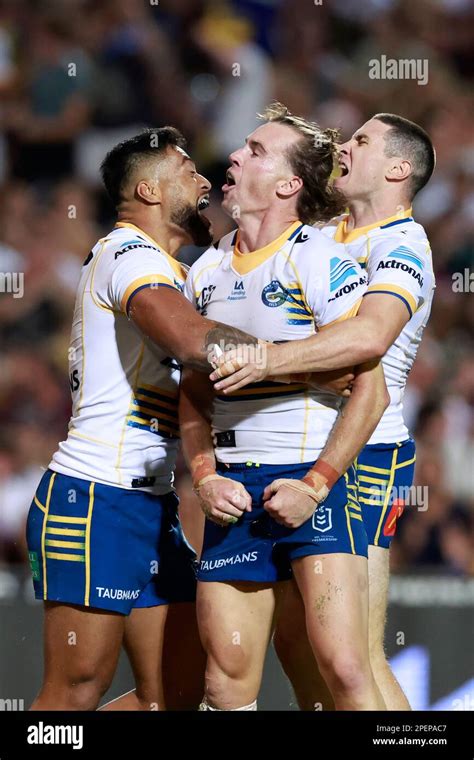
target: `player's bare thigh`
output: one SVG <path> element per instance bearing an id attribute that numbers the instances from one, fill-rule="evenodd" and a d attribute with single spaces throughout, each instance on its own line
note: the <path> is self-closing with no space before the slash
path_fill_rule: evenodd
<path id="1" fill-rule="evenodd" d="M 206 694 L 210 702 L 220 709 L 234 709 L 253 702 L 257 697 L 261 681 L 265 656 L 273 629 L 275 613 L 282 596 L 285 583 L 239 583 L 199 582 L 198 586 L 197 609 L 201 639 L 207 655 L 206 680 Z"/>
<path id="2" fill-rule="evenodd" d="M 362 710 L 385 709 L 385 703 L 375 681 L 370 662 L 368 642 L 368 580 L 367 559 L 363 556 L 341 553 L 300 558 L 292 563 L 293 571 L 305 604 L 307 631 L 320 669 L 332 694 L 337 710 Z"/>
<path id="3" fill-rule="evenodd" d="M 388 599 L 389 577 L 389 549 L 370 545 L 368 552 L 369 596 L 369 646 L 371 654 L 375 654 L 378 647 L 383 647 L 384 634 L 386 619 Z"/>
<path id="4" fill-rule="evenodd" d="M 182 602 L 145 608 L 135 608 L 126 621 L 124 645 L 133 671 L 136 688 L 106 703 L 100 710 L 104 711 L 197 710 L 201 701 L 204 690 L 205 654 L 199 638 L 195 603 Z"/>
<path id="5" fill-rule="evenodd" d="M 44 633 L 45 671 L 42 689 L 31 707 L 32 710 L 51 709 L 92 710 L 96 708 L 101 697 L 110 686 L 118 661 L 124 631 L 125 617 L 118 613 L 72 605 L 50 602 L 44 602 Z"/>
<path id="6" fill-rule="evenodd" d="M 365 557 L 341 553 L 306 557 L 295 560 L 292 564 L 296 580 L 305 604 L 307 627 L 320 667 L 330 664 L 338 653 L 356 651 L 364 658 L 368 658 L 368 580 L 367 561 Z"/>
<path id="7" fill-rule="evenodd" d="M 202 699 L 204 691 L 204 681 L 206 661 L 206 655 L 201 642 L 198 628 L 196 604 L 188 602 L 169 604 L 164 635 L 162 665 L 162 671 L 165 710 L 197 710 Z"/>
<path id="8" fill-rule="evenodd" d="M 325 710 L 334 710 L 334 702 L 329 690 L 321 674 L 307 634 L 304 603 L 297 585 L 294 579 L 287 584 L 275 625 L 275 631 L 273 639 L 274 648 L 285 673 L 292 685 L 299 708 L 304 711 Z"/>

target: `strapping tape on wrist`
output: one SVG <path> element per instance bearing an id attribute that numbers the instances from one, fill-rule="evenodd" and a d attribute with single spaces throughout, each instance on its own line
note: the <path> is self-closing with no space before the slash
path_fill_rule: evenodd
<path id="1" fill-rule="evenodd" d="M 293 490 L 304 494 L 310 497 L 315 503 L 319 504 L 327 497 L 329 490 L 325 484 L 317 491 L 306 483 L 301 480 L 282 478 L 274 481 L 271 486 L 272 493 L 273 492 L 277 491 L 280 486 L 285 486 Z"/>

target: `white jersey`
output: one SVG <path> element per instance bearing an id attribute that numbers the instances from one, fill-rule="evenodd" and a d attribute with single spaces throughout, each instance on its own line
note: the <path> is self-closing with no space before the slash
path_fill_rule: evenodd
<path id="1" fill-rule="evenodd" d="M 69 367 L 73 406 L 67 440 L 61 443 L 50 464 L 52 470 L 69 475 L 128 489 L 136 488 L 157 494 L 169 492 L 172 488 L 173 473 L 179 440 L 178 413 L 178 399 L 180 368 L 175 360 L 143 336 L 127 315 L 132 297 L 142 288 L 164 286 L 183 290 L 185 270 L 140 229 L 131 224 L 119 223 L 111 233 L 97 243 L 85 261 L 77 293 L 69 354 Z"/>
<path id="2" fill-rule="evenodd" d="M 344 246 L 335 244 L 312 227 L 295 222 L 274 242 L 255 252 L 242 254 L 238 249 L 238 233 L 232 232 L 203 254 L 191 268 L 186 282 L 185 293 L 202 315 L 238 328 L 267 341 L 281 342 L 305 338 L 332 322 L 354 316 L 366 289 L 366 277 L 357 264 L 346 254 Z M 249 461 L 265 464 L 289 464 L 314 462 L 324 446 L 337 416 L 341 400 L 333 394 L 318 392 L 301 384 L 288 385 L 264 380 L 229 395 L 220 395 L 215 398 L 212 424 L 217 458 L 220 462 L 233 463 Z"/>
<path id="3" fill-rule="evenodd" d="M 327 226 L 322 231 L 336 241 L 345 245 L 346 250 L 368 274 L 368 287 L 366 297 L 373 293 L 388 293 L 401 300 L 407 308 L 410 318 L 400 334 L 384 356 L 382 361 L 387 386 L 390 396 L 390 403 L 368 444 L 403 442 L 410 434 L 404 422 L 402 402 L 408 374 L 414 362 L 423 331 L 429 317 L 435 285 L 430 246 L 424 228 L 415 222 L 408 211 L 404 218 L 395 216 L 371 225 L 347 232 L 345 218 L 336 226 Z"/>

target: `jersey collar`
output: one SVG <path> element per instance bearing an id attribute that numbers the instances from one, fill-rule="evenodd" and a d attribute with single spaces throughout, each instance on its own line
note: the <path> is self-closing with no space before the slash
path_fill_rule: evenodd
<path id="1" fill-rule="evenodd" d="M 398 214 L 392 216 L 368 225 L 354 229 L 348 232 L 347 229 L 347 218 L 342 220 L 338 225 L 334 237 L 335 242 L 347 244 L 366 234 L 373 229 L 381 228 L 382 229 L 410 221 L 414 221 L 412 215 L 412 207 L 403 211 L 402 216 Z"/>
<path id="2" fill-rule="evenodd" d="M 240 275 L 244 275 L 253 270 L 273 255 L 279 250 L 288 242 L 294 238 L 303 225 L 300 221 L 296 221 L 282 233 L 279 237 L 262 248 L 252 252 L 242 253 L 239 249 L 239 234 L 237 233 L 236 240 L 233 251 L 232 264 L 235 271 Z"/>
<path id="3" fill-rule="evenodd" d="M 167 259 L 174 272 L 175 272 L 180 279 L 186 279 L 186 272 L 178 261 L 170 255 L 149 235 L 140 228 L 132 223 L 126 222 L 117 222 L 115 226 L 117 228 L 129 228 L 141 234 L 155 246 Z"/>

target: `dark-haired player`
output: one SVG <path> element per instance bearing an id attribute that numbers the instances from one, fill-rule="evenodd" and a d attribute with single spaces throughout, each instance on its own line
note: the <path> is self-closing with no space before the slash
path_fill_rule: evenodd
<path id="1" fill-rule="evenodd" d="M 157 710 L 167 706 L 159 676 L 167 610 L 170 603 L 195 601 L 194 552 L 183 537 L 177 513 L 177 498 L 173 488 L 173 472 L 179 439 L 177 404 L 181 362 L 209 372 L 209 344 L 247 339 L 244 334 L 200 317 L 181 293 L 186 274 L 175 258 L 180 245 L 211 243 L 210 222 L 200 213 L 208 204 L 209 182 L 199 174 L 186 151 L 184 138 L 172 127 L 149 130 L 116 146 L 101 164 L 104 184 L 117 210 L 117 226 L 96 244 L 85 260 L 77 294 L 69 353 L 73 406 L 67 439 L 61 443 L 39 485 L 28 515 L 27 536 L 36 597 L 45 603 L 45 661 L 43 686 L 31 709 L 94 710 L 112 681 L 123 642 L 131 661 L 137 688 L 127 707 Z M 195 626 L 187 654 L 202 659 Z M 189 629 L 184 608 L 181 627 Z"/>

